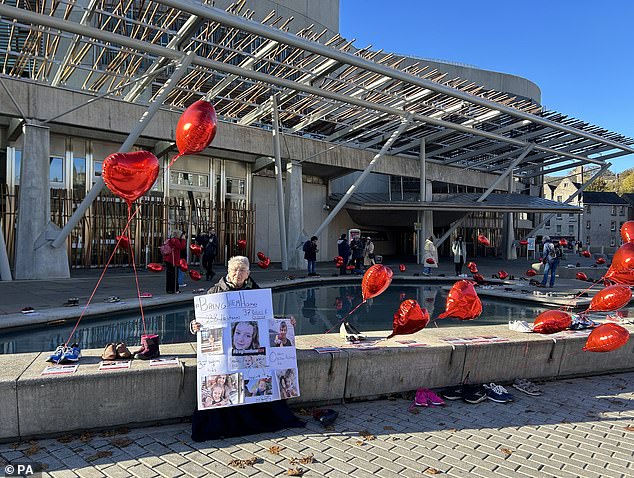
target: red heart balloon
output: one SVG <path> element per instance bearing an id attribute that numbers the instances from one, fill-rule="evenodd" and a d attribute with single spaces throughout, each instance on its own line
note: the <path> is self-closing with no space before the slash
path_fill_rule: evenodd
<path id="1" fill-rule="evenodd" d="M 194 255 L 199 256 L 202 254 L 202 246 L 195 244 L 190 244 L 190 249 Z"/>
<path id="2" fill-rule="evenodd" d="M 532 269 L 528 269 L 525 274 L 526 276 L 531 277 L 535 276 L 538 273 Z"/>
<path id="3" fill-rule="evenodd" d="M 570 314 L 566 312 L 558 310 L 549 310 L 540 314 L 535 320 L 533 326 L 533 331 L 537 333 L 550 334 L 562 331 L 571 326 L 572 318 Z"/>
<path id="4" fill-rule="evenodd" d="M 627 305 L 632 297 L 632 292 L 628 286 L 622 285 L 612 285 L 605 288 L 597 293 L 592 299 L 589 307 L 587 311 L 593 311 L 608 312 L 617 310 Z"/>
<path id="5" fill-rule="evenodd" d="M 400 264 L 399 266 L 399 270 L 400 272 L 404 272 L 406 271 L 406 267 L 405 264 Z"/>
<path id="6" fill-rule="evenodd" d="M 123 249 L 127 249 L 130 248 L 130 241 L 128 237 L 124 235 L 117 235 L 116 238 L 119 247 Z"/>
<path id="7" fill-rule="evenodd" d="M 560 246 L 567 246 L 568 243 L 566 239 L 564 238 L 560 238 L 558 242 L 559 242 Z"/>
<path id="8" fill-rule="evenodd" d="M 271 262 L 267 263 L 266 262 L 262 260 L 258 262 L 258 266 L 263 269 L 267 269 L 269 267 L 270 263 Z"/>
<path id="9" fill-rule="evenodd" d="M 261 252 L 257 252 L 257 256 L 259 260 L 265 260 L 267 256 L 262 252 L 260 251 Z"/>
<path id="10" fill-rule="evenodd" d="M 263 261 L 263 262 L 266 266 L 267 267 L 269 266 L 271 262 L 270 258 L 266 257 Z"/>
<path id="11" fill-rule="evenodd" d="M 181 258 L 179 262 L 178 267 L 181 271 L 186 272 L 188 271 L 188 266 L 187 262 L 185 258 Z"/>
<path id="12" fill-rule="evenodd" d="M 584 351 L 597 352 L 607 352 L 612 351 L 626 344 L 629 339 L 630 334 L 628 330 L 618 324 L 606 323 L 595 328 L 590 334 L 583 349 Z"/>
<path id="13" fill-rule="evenodd" d="M 622 226 L 620 231 L 622 239 L 624 243 L 633 242 L 634 242 L 634 220 L 629 220 L 631 221 L 626 221 Z"/>
<path id="14" fill-rule="evenodd" d="M 475 273 L 474 275 L 473 273 L 473 278 L 478 284 L 482 284 L 485 283 L 485 279 L 484 278 L 481 274 L 477 273 Z"/>
<path id="15" fill-rule="evenodd" d="M 351 264 L 347 266 L 346 265 L 346 270 L 347 270 L 351 271 L 355 269 L 355 266 Z"/>
<path id="16" fill-rule="evenodd" d="M 478 271 L 477 266 L 475 262 L 469 262 L 467 265 L 467 267 L 470 271 L 472 273 L 477 273 Z"/>
<path id="17" fill-rule="evenodd" d="M 598 258 L 597 258 L 595 262 L 596 262 L 597 265 L 602 265 L 606 263 L 606 260 L 604 258 L 600 257 Z"/>
<path id="18" fill-rule="evenodd" d="M 344 260 L 342 256 L 337 256 L 333 259 L 335 263 L 343 262 Z"/>
<path id="19" fill-rule="evenodd" d="M 102 170 L 102 176 L 107 187 L 116 195 L 126 201 L 129 205 L 148 191 L 154 183 L 158 175 L 159 169 L 159 162 L 155 155 L 147 151 L 136 151 L 138 152 L 120 153 L 115 153 L 110 155 L 103 161 Z"/>
<path id="20" fill-rule="evenodd" d="M 461 320 L 472 320 L 478 317 L 482 312 L 482 305 L 472 282 L 467 280 L 460 280 L 453 285 L 447 297 L 445 312 L 439 315 L 439 318 L 443 318 L 452 317 Z"/>
<path id="21" fill-rule="evenodd" d="M 528 240 L 520 240 L 519 243 L 520 245 L 524 246 L 528 245 Z"/>
<path id="22" fill-rule="evenodd" d="M 215 136 L 217 128 L 217 117 L 214 107 L 208 102 L 199 100 L 188 107 L 182 114 L 178 122 L 176 129 L 176 145 L 181 155 L 194 154 L 203 151 L 213 140 Z"/>
<path id="23" fill-rule="evenodd" d="M 146 266 L 149 271 L 154 272 L 162 272 L 164 267 L 163 266 L 162 264 L 156 263 L 148 263 L 147 266 Z"/>
<path id="24" fill-rule="evenodd" d="M 478 235 L 478 241 L 483 245 L 487 247 L 490 246 L 490 242 L 488 238 L 484 235 L 480 234 L 482 235 Z"/>
<path id="25" fill-rule="evenodd" d="M 189 275 L 192 280 L 197 281 L 201 280 L 201 276 L 202 277 L 199 271 L 195 270 L 189 270 Z"/>
<path id="26" fill-rule="evenodd" d="M 429 264 L 435 264 L 435 260 L 431 257 L 428 258 L 424 261 Z"/>
<path id="27" fill-rule="evenodd" d="M 247 241 L 243 239 L 237 241 L 237 244 L 240 249 L 245 249 L 247 244 Z"/>
<path id="28" fill-rule="evenodd" d="M 584 281 L 588 281 L 588 278 L 586 274 L 582 272 L 577 272 L 576 275 L 576 279 Z"/>
<path id="29" fill-rule="evenodd" d="M 429 314 L 427 310 L 421 308 L 417 301 L 411 299 L 407 299 L 400 304 L 399 308 L 393 317 L 393 332 L 387 337 L 388 339 L 396 335 L 411 334 L 421 330 L 426 327 L 430 320 Z"/>
<path id="30" fill-rule="evenodd" d="M 607 282 L 628 285 L 634 285 L 634 242 L 628 242 L 619 247 L 613 257 L 611 265 L 604 277 Z"/>
<path id="31" fill-rule="evenodd" d="M 393 272 L 390 268 L 380 264 L 376 264 L 369 267 L 364 274 L 362 281 L 362 296 L 364 301 L 379 295 L 388 288 L 392 280 Z"/>
<path id="32" fill-rule="evenodd" d="M 504 279 L 508 278 L 509 274 L 505 271 L 504 270 L 500 270 L 499 272 L 498 270 L 498 275 L 499 279 L 505 280 Z"/>
<path id="33" fill-rule="evenodd" d="M 585 251 L 581 251 L 583 252 L 581 253 L 583 257 L 590 258 L 591 256 L 591 255 L 590 251 L 586 250 L 583 250 Z"/>

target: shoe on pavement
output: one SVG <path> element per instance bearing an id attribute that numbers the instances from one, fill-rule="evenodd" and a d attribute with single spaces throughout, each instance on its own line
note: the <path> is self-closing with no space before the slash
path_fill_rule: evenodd
<path id="1" fill-rule="evenodd" d="M 442 397 L 447 400 L 458 400 L 463 398 L 465 394 L 465 385 L 459 385 L 453 387 L 445 388 L 439 392 Z"/>
<path id="2" fill-rule="evenodd" d="M 520 332 L 525 333 L 529 333 L 533 332 L 533 330 L 531 326 L 525 321 L 509 321 L 509 329 L 511 330 Z"/>
<path id="3" fill-rule="evenodd" d="M 486 398 L 492 401 L 499 403 L 506 403 L 514 401 L 513 397 L 503 386 L 493 383 L 483 385 L 486 393 Z"/>
<path id="4" fill-rule="evenodd" d="M 531 396 L 540 396 L 544 393 L 537 385 L 530 381 L 525 379 L 517 378 L 514 382 L 512 386 L 518 390 Z"/>
<path id="5" fill-rule="evenodd" d="M 467 403 L 474 404 L 479 403 L 487 399 L 487 393 L 483 386 L 479 385 L 476 385 L 465 390 L 465 391 L 461 399 Z"/>
<path id="6" fill-rule="evenodd" d="M 432 391 L 428 389 L 422 388 L 417 390 L 415 401 L 417 406 L 445 406 L 446 404 L 444 400 Z M 421 405 L 423 401 L 427 404 Z"/>
<path id="7" fill-rule="evenodd" d="M 77 343 L 73 343 L 70 347 L 66 347 L 61 361 L 76 362 L 81 358 L 81 350 Z"/>
<path id="8" fill-rule="evenodd" d="M 117 359 L 130 359 L 132 358 L 132 354 L 124 342 L 121 342 L 116 344 L 115 348 L 116 356 Z"/>
<path id="9" fill-rule="evenodd" d="M 64 352 L 65 348 L 64 344 L 58 346 L 52 354 L 48 357 L 46 361 L 49 362 L 54 362 L 59 363 L 62 359 Z"/>

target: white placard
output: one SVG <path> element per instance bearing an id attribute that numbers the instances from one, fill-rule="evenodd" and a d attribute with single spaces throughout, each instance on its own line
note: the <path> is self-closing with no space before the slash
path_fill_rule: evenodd
<path id="1" fill-rule="evenodd" d="M 534 251 L 535 249 L 535 239 L 534 237 L 530 237 L 528 238 L 527 239 L 528 242 L 527 247 L 527 251 Z"/>
<path id="2" fill-rule="evenodd" d="M 197 335 L 198 369 L 197 380 L 198 410 L 265 402 L 299 396 L 294 327 L 290 319 L 273 317 L 271 289 L 257 289 L 257 290 L 237 291 L 198 296 L 193 299 L 196 319 L 202 326 Z"/>

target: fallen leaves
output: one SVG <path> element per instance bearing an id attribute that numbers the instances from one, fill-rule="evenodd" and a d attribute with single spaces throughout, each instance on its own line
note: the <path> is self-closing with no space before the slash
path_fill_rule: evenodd
<path id="1" fill-rule="evenodd" d="M 428 467 L 423 473 L 431 475 L 441 474 L 442 472 L 434 468 L 430 467 Z"/>
<path id="2" fill-rule="evenodd" d="M 76 437 L 70 434 L 66 434 L 58 438 L 57 441 L 61 443 L 68 443 L 72 442 L 75 438 Z"/>
<path id="3" fill-rule="evenodd" d="M 23 451 L 24 455 L 28 457 L 29 456 L 31 456 L 37 453 L 40 449 L 39 445 L 35 444 L 32 444 L 29 448 Z"/>
<path id="4" fill-rule="evenodd" d="M 121 448 L 124 448 L 128 446 L 134 442 L 132 439 L 126 438 L 117 438 L 110 441 L 110 443 L 114 446 Z"/>
<path id="5" fill-rule="evenodd" d="M 363 437 L 363 438 L 365 441 L 369 441 L 377 439 L 376 438 L 376 436 L 372 434 L 368 431 L 366 430 L 364 430 L 358 433 Z"/>
<path id="6" fill-rule="evenodd" d="M 305 472 L 305 470 L 299 467 L 297 468 L 288 469 L 285 474 L 289 476 L 302 476 Z"/>
<path id="7" fill-rule="evenodd" d="M 129 429 L 126 427 L 122 427 L 115 429 L 111 430 L 107 430 L 101 433 L 102 438 L 103 437 L 110 437 L 118 435 L 125 434 L 129 433 Z"/>
<path id="8" fill-rule="evenodd" d="M 272 445 L 274 446 L 269 447 L 268 452 L 271 454 L 275 455 L 279 455 L 281 450 L 283 450 L 283 447 L 276 445 Z"/>
<path id="9" fill-rule="evenodd" d="M 92 440 L 94 436 L 93 433 L 89 432 L 85 432 L 81 434 L 79 438 L 82 442 L 86 443 Z"/>
<path id="10" fill-rule="evenodd" d="M 394 427 L 390 426 L 384 426 L 383 429 L 386 430 L 395 430 Z"/>
<path id="11" fill-rule="evenodd" d="M 257 463 L 259 459 L 257 457 L 253 457 L 251 458 L 242 460 L 240 459 L 235 459 L 229 462 L 228 465 L 232 467 L 242 468 L 246 468 L 248 466 L 252 466 Z"/>
<path id="12" fill-rule="evenodd" d="M 101 458 L 104 458 L 112 456 L 113 452 L 111 451 L 98 451 L 97 453 L 86 458 L 86 461 L 91 462 L 95 461 Z"/>
<path id="13" fill-rule="evenodd" d="M 314 454 L 309 454 L 311 455 L 306 455 L 299 458 L 294 457 L 289 460 L 291 465 L 302 464 L 310 464 L 314 462 Z"/>
<path id="14" fill-rule="evenodd" d="M 507 448 L 503 447 L 501 448 L 500 449 L 500 453 L 501 451 L 504 455 L 509 456 L 513 453 L 513 451 Z"/>

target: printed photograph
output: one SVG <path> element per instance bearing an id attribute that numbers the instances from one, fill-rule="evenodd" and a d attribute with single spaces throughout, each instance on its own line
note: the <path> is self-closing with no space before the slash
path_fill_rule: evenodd
<path id="1" fill-rule="evenodd" d="M 215 328 L 207 327 L 203 327 L 201 330 L 201 353 L 206 354 L 224 354 L 222 341 L 223 333 L 223 328 L 219 327 L 213 327 Z"/>
<path id="2" fill-rule="evenodd" d="M 260 341 L 260 336 L 258 322 L 256 321 L 237 321 L 232 323 L 231 327 L 232 349 L 232 356 L 257 355 L 262 355 L 266 353 L 266 348 Z"/>
<path id="3" fill-rule="evenodd" d="M 295 346 L 295 336 L 293 324 L 290 319 L 273 319 L 269 321 L 269 338 L 271 347 L 291 347 Z"/>
<path id="4" fill-rule="evenodd" d="M 201 395 L 202 403 L 204 408 L 220 407 L 224 406 L 235 405 L 243 402 L 242 385 L 242 378 L 240 373 L 221 375 L 210 375 L 204 378 L 201 388 Z"/>
<path id="5" fill-rule="evenodd" d="M 299 396 L 299 388 L 297 378 L 297 370 L 290 368 L 291 369 L 276 370 L 276 376 L 280 392 L 280 398 L 285 399 Z"/>

